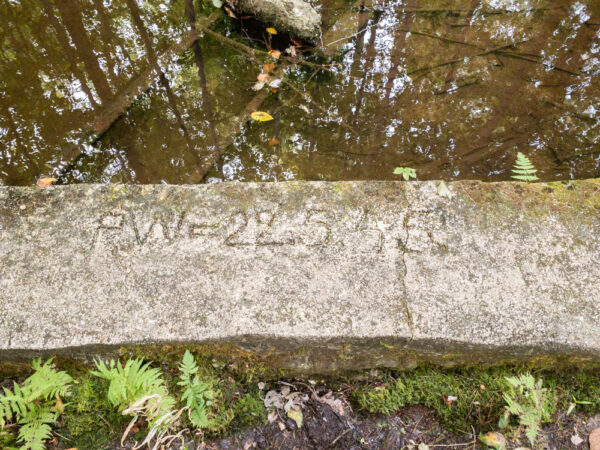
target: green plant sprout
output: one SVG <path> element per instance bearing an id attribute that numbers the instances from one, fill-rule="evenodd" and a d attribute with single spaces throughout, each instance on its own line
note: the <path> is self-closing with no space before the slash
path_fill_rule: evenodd
<path id="1" fill-rule="evenodd" d="M 406 167 L 396 167 L 393 172 L 393 174 L 398 175 L 402 175 L 403 179 L 407 181 L 411 178 L 416 178 L 416 171 L 414 168 Z"/>

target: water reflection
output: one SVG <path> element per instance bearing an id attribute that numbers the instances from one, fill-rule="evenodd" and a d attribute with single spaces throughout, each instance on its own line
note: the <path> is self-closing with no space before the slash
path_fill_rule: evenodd
<path id="1" fill-rule="evenodd" d="M 9 21 L 1 31 L 0 178 L 4 184 L 31 184 L 39 174 L 58 170 L 62 182 L 93 181 L 168 183 L 303 179 L 392 179 L 395 166 L 415 167 L 419 178 L 508 180 L 517 150 L 529 154 L 543 180 L 600 177 L 600 3 L 593 1 L 490 0 L 452 1 L 389 0 L 376 3 L 321 0 L 318 5 L 324 20 L 323 48 L 318 53 L 335 56 L 335 65 L 322 65 L 317 57 L 304 64 L 278 63 L 287 80 L 276 93 L 250 89 L 268 56 L 249 57 L 248 52 L 206 34 L 196 40 L 195 20 L 211 11 L 191 0 L 172 2 L 152 0 L 86 0 L 74 1 L 29 0 L 2 2 L 0 14 Z M 268 111 L 276 120 L 263 123 L 244 121 L 245 114 L 257 109 Z M 235 37 L 230 19 L 220 18 L 215 22 L 220 33 Z"/>

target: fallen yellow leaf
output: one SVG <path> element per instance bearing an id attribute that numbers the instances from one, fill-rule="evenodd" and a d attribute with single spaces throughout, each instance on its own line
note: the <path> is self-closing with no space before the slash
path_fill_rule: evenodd
<path id="1" fill-rule="evenodd" d="M 266 31 L 270 34 L 275 35 L 277 34 L 277 30 L 276 29 L 272 27 L 268 27 L 267 29 L 266 27 Z"/>
<path id="2" fill-rule="evenodd" d="M 251 113 L 251 116 L 254 120 L 262 122 L 267 121 L 273 120 L 273 117 L 269 114 L 265 112 L 261 111 L 256 111 Z"/>
<path id="3" fill-rule="evenodd" d="M 291 419 L 295 421 L 298 428 L 302 428 L 303 419 L 303 415 L 301 411 L 293 409 L 291 409 L 287 412 L 287 416 Z"/>
<path id="4" fill-rule="evenodd" d="M 266 63 L 268 64 L 263 64 L 263 71 L 264 73 L 268 73 L 274 70 L 275 65 L 272 63 Z"/>
<path id="5" fill-rule="evenodd" d="M 488 432 L 487 434 L 479 436 L 481 442 L 490 447 L 496 450 L 505 450 L 507 443 L 506 439 L 501 433 L 497 432 Z"/>
<path id="6" fill-rule="evenodd" d="M 57 179 L 49 177 L 41 177 L 37 180 L 36 185 L 41 188 L 46 188 L 52 186 L 53 183 L 57 181 Z"/>
<path id="7" fill-rule="evenodd" d="M 282 53 L 278 50 L 272 49 L 273 50 L 269 50 L 269 52 L 268 52 L 270 56 L 277 60 L 280 58 L 281 54 Z"/>

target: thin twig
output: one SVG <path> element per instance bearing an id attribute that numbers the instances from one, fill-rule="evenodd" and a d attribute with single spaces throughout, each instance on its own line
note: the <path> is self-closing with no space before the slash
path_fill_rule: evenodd
<path id="1" fill-rule="evenodd" d="M 580 77 L 581 73 L 576 72 L 556 66 L 546 65 L 544 62 L 528 58 L 519 54 L 510 52 L 506 52 L 498 51 L 498 55 L 503 56 L 510 57 L 530 62 L 544 66 L 551 70 L 559 71 L 571 75 Z"/>
<path id="2" fill-rule="evenodd" d="M 334 446 L 335 443 L 346 434 L 352 430 L 349 428 L 348 428 L 344 431 L 328 445 L 332 446 L 330 447 Z"/>
<path id="3" fill-rule="evenodd" d="M 487 50 L 476 54 L 466 56 L 452 60 L 437 64 L 433 65 L 424 66 L 407 73 L 407 75 L 411 75 L 420 72 L 426 71 L 430 71 L 435 69 L 441 67 L 462 62 L 467 59 L 483 56 L 494 53 L 496 53 L 502 50 L 514 47 L 528 41 L 526 40 L 513 43 L 492 49 Z"/>
<path id="4" fill-rule="evenodd" d="M 418 30 L 404 29 L 400 29 L 397 31 L 419 35 L 431 38 L 440 40 L 444 42 L 449 43 L 459 44 L 483 50 L 485 48 L 468 42 L 448 38 L 444 36 L 440 36 Z"/>

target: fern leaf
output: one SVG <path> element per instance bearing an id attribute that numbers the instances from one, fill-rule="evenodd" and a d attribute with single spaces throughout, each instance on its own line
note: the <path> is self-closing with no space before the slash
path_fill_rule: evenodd
<path id="1" fill-rule="evenodd" d="M 192 354 L 186 348 L 186 350 L 179 368 L 182 373 L 184 377 L 188 378 L 197 373 L 199 369 L 197 364 Z"/>
<path id="2" fill-rule="evenodd" d="M 522 153 L 518 151 L 516 162 L 512 171 L 513 174 L 511 178 L 519 180 L 528 182 L 535 181 L 539 179 L 535 174 L 537 170 L 531 162 L 529 158 Z"/>

